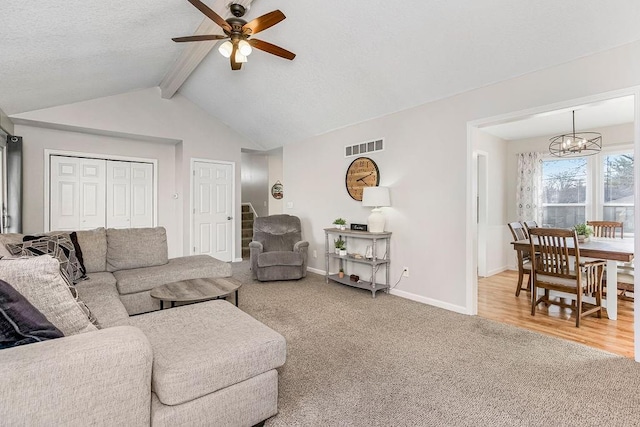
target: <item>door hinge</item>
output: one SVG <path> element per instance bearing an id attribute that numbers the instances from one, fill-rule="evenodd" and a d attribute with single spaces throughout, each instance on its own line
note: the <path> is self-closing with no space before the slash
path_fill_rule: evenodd
<path id="1" fill-rule="evenodd" d="M 195 175 L 196 177 L 196 172 L 194 169 L 192 172 L 194 177 Z"/>
<path id="2" fill-rule="evenodd" d="M 194 207 L 193 209 L 193 214 L 197 213 L 196 212 L 196 210 Z"/>
<path id="3" fill-rule="evenodd" d="M 196 253 L 196 247 L 193 247 L 193 252 Z"/>

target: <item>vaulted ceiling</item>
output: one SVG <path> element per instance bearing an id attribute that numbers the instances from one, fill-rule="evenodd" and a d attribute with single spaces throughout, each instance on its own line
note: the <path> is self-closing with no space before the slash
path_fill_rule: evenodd
<path id="1" fill-rule="evenodd" d="M 231 71 L 228 61 L 213 48 L 178 91 L 258 145 L 269 148 L 300 141 L 325 132 L 575 59 L 640 39 L 640 3 L 636 0 L 472 0 L 346 1 L 254 0 L 245 18 L 249 20 L 275 9 L 281 9 L 288 18 L 260 34 L 259 38 L 281 46 L 298 54 L 293 62 L 256 50 L 240 71 Z M 173 43 L 170 38 L 192 34 L 203 21 L 203 15 L 186 0 L 84 0 L 52 1 L 3 0 L 0 12 L 0 106 L 8 115 L 160 85 L 187 45 Z M 213 7 L 226 2 L 203 0 Z"/>

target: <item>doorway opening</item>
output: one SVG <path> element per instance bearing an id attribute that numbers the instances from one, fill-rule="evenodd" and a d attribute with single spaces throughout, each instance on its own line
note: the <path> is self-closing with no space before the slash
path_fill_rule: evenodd
<path id="1" fill-rule="evenodd" d="M 551 136 L 566 132 L 565 114 L 575 110 L 585 115 L 594 113 L 600 121 L 589 119 L 587 124 L 582 125 L 580 130 L 597 130 L 604 129 L 609 136 L 609 142 L 614 140 L 622 146 L 626 143 L 634 158 L 640 158 L 640 88 L 636 87 L 503 115 L 468 123 L 468 153 L 472 169 L 469 176 L 468 189 L 470 212 L 468 219 L 469 241 L 474 246 L 473 255 L 467 268 L 468 273 L 467 296 L 471 314 L 484 315 L 482 310 L 488 306 L 496 311 L 505 310 L 495 315 L 497 320 L 536 330 L 540 332 L 588 343 L 588 339 L 577 335 L 589 333 L 588 328 L 575 328 L 571 321 L 563 320 L 575 315 L 571 310 L 559 311 L 556 317 L 539 312 L 534 316 L 530 315 L 530 293 L 522 292 L 519 298 L 515 297 L 517 277 L 515 252 L 510 244 L 512 239 L 506 223 L 520 220 L 516 215 L 515 189 L 517 172 L 514 147 L 530 145 L 529 151 L 548 152 L 548 141 Z M 639 320 L 639 306 L 637 302 L 620 301 L 617 305 L 619 312 L 618 320 L 602 319 L 601 331 L 592 336 L 594 343 L 599 340 L 606 347 L 599 347 L 640 360 L 639 331 L 634 326 Z M 507 183 L 503 196 L 492 192 L 494 176 L 489 176 L 489 191 L 490 209 L 486 230 L 481 230 L 478 193 L 481 178 L 478 174 L 481 164 L 476 152 L 486 147 L 478 143 L 478 133 L 489 134 L 501 140 L 506 158 L 502 180 Z M 600 200 L 603 190 L 593 177 L 589 183 L 593 190 L 584 203 L 588 219 L 603 219 L 603 204 Z M 632 106 L 624 120 L 604 112 L 607 107 L 618 103 Z M 640 201 L 640 166 L 634 162 L 633 173 L 636 183 L 632 199 L 635 206 Z M 490 234 L 486 240 L 490 245 L 486 253 L 487 258 L 483 260 L 479 244 L 484 232 Z M 492 174 L 495 169 L 492 162 L 501 160 L 500 156 L 488 151 L 488 168 Z M 477 279 L 483 263 L 488 265 L 487 278 Z M 634 209 L 633 223 L 640 223 L 640 209 Z M 640 241 L 634 234 L 634 252 L 639 253 Z M 625 341 L 625 349 L 616 349 L 618 337 Z M 517 137 L 495 136 L 500 132 L 511 133 Z M 603 146 L 611 152 L 615 151 L 605 140 Z M 494 268 L 496 263 L 504 265 L 503 272 Z M 500 250 L 492 250 L 491 243 L 500 242 L 494 246 Z M 598 168 L 595 156 L 590 161 Z M 491 294 L 491 287 L 498 290 L 495 295 Z M 531 132 L 527 135 L 522 133 L 526 128 Z M 510 290 L 499 291 L 501 286 Z M 527 326 L 528 321 L 536 324 Z"/>

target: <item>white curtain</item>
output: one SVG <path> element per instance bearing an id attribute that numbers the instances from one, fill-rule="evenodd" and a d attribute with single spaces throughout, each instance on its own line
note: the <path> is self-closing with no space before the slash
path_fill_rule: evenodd
<path id="1" fill-rule="evenodd" d="M 542 163 L 543 153 L 533 152 L 528 153 L 518 153 L 518 172 L 516 193 L 517 215 L 519 221 L 535 220 L 541 227 L 542 223 Z"/>

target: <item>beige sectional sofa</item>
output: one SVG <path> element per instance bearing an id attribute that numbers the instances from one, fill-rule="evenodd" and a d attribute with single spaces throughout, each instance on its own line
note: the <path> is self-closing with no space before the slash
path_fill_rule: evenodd
<path id="1" fill-rule="evenodd" d="M 230 265 L 206 256 L 166 259 L 166 237 L 163 229 L 148 229 L 82 231 L 77 234 L 89 278 L 75 285 L 80 297 L 98 321 L 100 330 L 88 324 L 80 333 L 46 341 L 0 350 L 0 420 L 7 425 L 70 425 L 249 426 L 257 424 L 276 414 L 278 375 L 276 369 L 285 363 L 286 343 L 282 336 L 226 301 L 218 300 L 150 312 L 159 306 L 149 296 L 150 289 L 163 283 L 188 278 L 230 275 Z M 38 283 L 44 277 L 60 277 L 58 262 L 44 255 L 40 261 L 0 259 L 0 278 L 8 282 Z M 0 246 L 20 240 L 18 235 L 0 235 Z M 47 316 L 52 323 L 64 332 L 63 327 Z M 133 248 L 138 260 L 130 258 Z M 45 313 L 27 294 L 31 303 Z M 35 263 L 37 268 L 24 267 Z"/>

